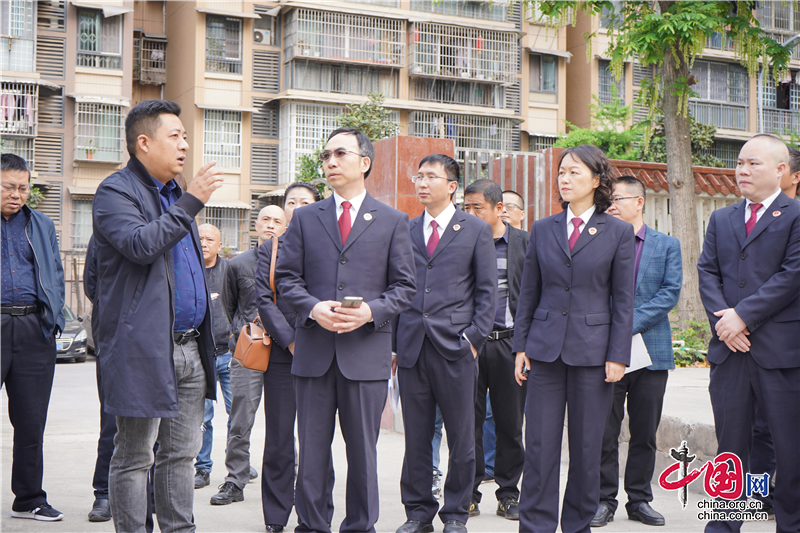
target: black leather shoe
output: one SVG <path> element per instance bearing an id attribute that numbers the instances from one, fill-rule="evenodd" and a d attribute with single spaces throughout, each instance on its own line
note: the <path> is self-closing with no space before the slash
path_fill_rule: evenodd
<path id="1" fill-rule="evenodd" d="M 209 485 L 210 483 L 210 476 L 209 472 L 202 470 L 196 470 L 194 481 L 194 488 L 199 489 Z"/>
<path id="2" fill-rule="evenodd" d="M 425 524 L 420 521 L 416 520 L 408 520 L 396 530 L 396 533 L 434 533 L 434 528 L 432 523 Z"/>
<path id="3" fill-rule="evenodd" d="M 614 514 L 611 510 L 606 504 L 600 503 L 595 514 L 594 518 L 591 520 L 590 525 L 591 528 L 597 528 L 605 526 L 610 522 L 613 522 L 614 518 Z"/>
<path id="4" fill-rule="evenodd" d="M 280 525 L 266 525 L 266 531 L 270 533 L 279 533 L 284 531 L 284 526 Z"/>
<path id="5" fill-rule="evenodd" d="M 224 482 L 219 488 L 219 493 L 211 497 L 210 501 L 211 505 L 227 505 L 233 502 L 240 502 L 244 500 L 243 495 L 243 489 L 238 488 L 233 482 Z"/>
<path id="6" fill-rule="evenodd" d="M 443 533 L 469 533 L 465 524 L 459 521 L 455 520 L 447 520 L 444 525 Z"/>
<path id="7" fill-rule="evenodd" d="M 112 517 L 108 499 L 95 499 L 92 509 L 88 515 L 89 522 L 104 522 L 109 521 Z"/>
<path id="8" fill-rule="evenodd" d="M 471 500 L 470 506 L 469 509 L 469 517 L 476 517 L 480 515 L 480 512 L 479 503 L 475 497 L 473 496 Z"/>
<path id="9" fill-rule="evenodd" d="M 510 520 L 519 520 L 519 504 L 517 499 L 509 496 L 501 499 L 498 503 L 496 514 Z"/>
<path id="10" fill-rule="evenodd" d="M 256 469 L 251 466 L 250 465 L 249 475 L 249 479 L 250 481 L 254 480 L 259 477 L 257 476 L 259 475 Z"/>
<path id="11" fill-rule="evenodd" d="M 628 512 L 628 516 L 630 520 L 639 521 L 646 525 L 655 526 L 665 526 L 665 520 L 663 516 L 652 508 L 648 502 L 642 502 L 634 509 Z"/>

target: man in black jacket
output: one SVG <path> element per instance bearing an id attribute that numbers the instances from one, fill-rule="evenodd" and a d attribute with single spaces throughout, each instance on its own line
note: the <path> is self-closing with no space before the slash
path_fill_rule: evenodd
<path id="1" fill-rule="evenodd" d="M 210 498 L 211 505 L 225 505 L 243 500 L 243 489 L 251 478 L 250 455 L 250 435 L 261 399 L 264 382 L 262 372 L 246 369 L 233 359 L 230 366 L 231 405 L 229 434 L 226 452 L 226 466 L 228 474 L 218 493 Z M 223 284 L 222 295 L 223 307 L 230 323 L 229 351 L 234 352 L 241 328 L 258 314 L 255 279 L 258 251 L 256 247 L 231 259 Z M 278 206 L 267 206 L 260 210 L 255 226 L 260 246 L 265 240 L 282 235 L 286 228 L 284 211 Z"/>
<path id="2" fill-rule="evenodd" d="M 222 172 L 213 161 L 202 166 L 184 193 L 174 180 L 182 172 L 188 147 L 178 104 L 163 99 L 140 102 L 129 111 L 125 126 L 130 159 L 126 167 L 105 179 L 98 188 L 93 203 L 93 233 L 97 250 L 97 305 L 101 312 L 95 337 L 99 351 L 106 412 L 117 416 L 117 432 L 109 482 L 111 508 L 116 531 L 143 531 L 146 517 L 146 481 L 148 469 L 155 462 L 155 502 L 161 531 L 193 531 L 193 461 L 201 446 L 201 426 L 204 408 L 203 397 L 215 399 L 214 349 L 208 293 L 195 217 L 223 182 Z M 153 446 L 157 441 L 160 447 L 154 459 Z"/>

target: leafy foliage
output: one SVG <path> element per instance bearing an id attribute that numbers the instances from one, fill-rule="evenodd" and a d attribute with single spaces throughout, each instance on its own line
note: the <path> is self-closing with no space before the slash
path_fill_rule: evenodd
<path id="1" fill-rule="evenodd" d="M 26 205 L 32 209 L 36 209 L 39 203 L 44 199 L 44 195 L 38 187 L 32 187 L 28 197 L 26 201 Z"/>
<path id="2" fill-rule="evenodd" d="M 698 123 L 690 114 L 688 118 L 690 125 L 692 156 L 692 164 L 696 166 L 723 168 L 724 164 L 721 160 L 706 151 L 712 147 L 716 130 L 715 126 Z M 639 160 L 662 163 L 667 163 L 666 144 L 666 136 L 663 113 L 659 110 L 653 119 L 652 136 L 646 151 L 643 147 L 639 156 Z"/>
<path id="3" fill-rule="evenodd" d="M 711 338 L 711 333 L 709 325 L 707 321 L 689 321 L 685 329 L 680 329 L 677 327 L 673 326 L 673 350 L 676 366 L 681 367 L 707 367 L 708 363 L 706 357 L 709 342 Z"/>
<path id="4" fill-rule="evenodd" d="M 323 150 L 326 141 L 323 137 L 320 142 L 320 147 L 310 154 L 305 154 L 297 158 L 295 180 L 298 181 L 312 183 L 320 179 L 324 179 L 324 174 L 322 168 L 322 163 L 319 158 L 319 156 Z M 325 185 L 317 183 L 316 186 L 320 193 L 323 197 Z"/>

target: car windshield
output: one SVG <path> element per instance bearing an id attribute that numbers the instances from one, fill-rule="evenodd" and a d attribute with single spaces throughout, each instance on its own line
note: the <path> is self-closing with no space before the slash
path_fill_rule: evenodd
<path id="1" fill-rule="evenodd" d="M 68 307 L 64 306 L 63 309 L 63 314 L 66 321 L 71 321 L 75 320 L 75 317 L 71 311 Z"/>

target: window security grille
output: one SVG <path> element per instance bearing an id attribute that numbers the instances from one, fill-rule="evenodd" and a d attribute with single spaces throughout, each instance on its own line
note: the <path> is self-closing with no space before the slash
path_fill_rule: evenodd
<path id="1" fill-rule="evenodd" d="M 37 37 L 36 56 L 36 71 L 41 74 L 43 78 L 64 79 L 65 75 L 66 57 L 65 58 L 66 40 L 62 38 L 40 36 Z"/>
<path id="2" fill-rule="evenodd" d="M 434 2 L 429 0 L 411 0 L 411 11 L 422 11 L 469 18 L 504 22 L 508 21 L 509 9 L 509 2 L 498 0 L 492 1 L 474 1 L 454 0 L 438 2 Z"/>
<path id="3" fill-rule="evenodd" d="M 0 35 L 5 36 L 0 38 L 0 70 L 23 72 L 32 72 L 34 67 L 34 33 L 33 20 L 34 2 L 23 0 L 3 0 L 0 4 Z"/>
<path id="4" fill-rule="evenodd" d="M 133 69 L 132 80 L 140 80 L 141 62 L 141 48 L 142 38 L 134 38 L 133 41 Z"/>
<path id="5" fill-rule="evenodd" d="M 264 98 L 253 98 L 253 107 L 259 110 L 252 114 L 251 123 L 251 133 L 252 137 L 256 138 L 277 139 L 279 134 L 279 112 L 278 101 L 269 102 Z"/>
<path id="6" fill-rule="evenodd" d="M 800 31 L 800 5 L 797 1 L 775 0 L 765 0 L 757 3 L 756 16 L 762 28 L 789 31 L 796 33 Z"/>
<path id="7" fill-rule="evenodd" d="M 739 153 L 745 142 L 740 141 L 715 139 L 711 148 L 706 150 L 705 153 L 715 156 L 723 162 L 726 168 L 736 168 Z"/>
<path id="8" fill-rule="evenodd" d="M 72 197 L 71 227 L 71 243 L 72 249 L 86 249 L 89 240 L 92 234 L 92 197 Z"/>
<path id="9" fill-rule="evenodd" d="M 37 27 L 40 29 L 54 31 L 65 31 L 65 0 L 59 0 L 55 1 L 49 0 L 39 0 L 37 3 Z"/>
<path id="10" fill-rule="evenodd" d="M 34 84 L 10 82 L 0 82 L 0 132 L 3 136 L 12 135 L 32 136 L 36 135 L 39 91 L 39 86 Z"/>
<path id="11" fill-rule="evenodd" d="M 81 67 L 88 67 L 108 69 L 122 69 L 121 57 L 122 45 L 122 16 L 104 17 L 101 11 L 80 9 L 78 19 L 78 48 L 77 65 Z"/>
<path id="12" fill-rule="evenodd" d="M 343 107 L 306 104 L 293 104 L 292 123 L 296 140 L 294 144 L 296 149 L 293 159 L 307 153 L 311 153 L 321 147 L 328 134 L 339 126 L 335 118 L 345 111 Z"/>
<path id="13" fill-rule="evenodd" d="M 63 175 L 63 135 L 51 133 L 40 133 L 34 140 L 34 154 L 35 162 L 33 166 L 34 170 L 44 175 L 48 175 L 59 176 Z"/>
<path id="14" fill-rule="evenodd" d="M 278 144 L 257 144 L 253 143 L 251 146 L 251 184 L 256 185 L 278 185 Z"/>
<path id="15" fill-rule="evenodd" d="M 140 68 L 139 76 L 138 78 L 141 83 L 159 85 L 166 83 L 167 56 L 166 54 L 167 42 L 163 40 L 156 40 L 145 38 L 141 39 L 138 61 Z"/>
<path id="16" fill-rule="evenodd" d="M 63 183 L 59 181 L 50 181 L 47 186 L 40 189 L 44 197 L 39 203 L 36 210 L 46 215 L 51 218 L 56 226 L 62 225 L 62 217 Z"/>
<path id="17" fill-rule="evenodd" d="M 503 86 L 494 84 L 481 83 L 470 81 L 424 78 L 411 78 L 412 98 L 415 100 L 495 108 L 502 108 L 505 101 Z"/>
<path id="18" fill-rule="evenodd" d="M 518 35 L 514 32 L 495 31 L 423 22 L 414 23 L 409 40 L 412 46 L 412 75 L 428 75 L 514 83 L 518 71 L 519 51 Z"/>
<path id="19" fill-rule="evenodd" d="M 29 166 L 29 168 L 34 168 L 34 139 L 25 137 L 17 137 L 3 136 L 2 153 L 13 153 L 25 159 Z"/>
<path id="20" fill-rule="evenodd" d="M 353 3 L 365 4 L 373 6 L 378 6 L 399 8 L 400 6 L 399 0 L 348 0 Z"/>
<path id="21" fill-rule="evenodd" d="M 625 73 L 618 82 L 610 69 L 610 61 L 604 60 L 599 60 L 599 100 L 604 104 L 611 104 L 615 96 L 619 100 L 621 104 L 625 105 Z"/>
<path id="22" fill-rule="evenodd" d="M 554 137 L 550 137 L 530 135 L 529 140 L 529 151 L 544 150 L 553 147 L 558 138 Z"/>
<path id="23" fill-rule="evenodd" d="M 505 89 L 505 109 L 510 109 L 514 110 L 516 115 L 521 115 L 521 85 L 519 81 Z"/>
<path id="24" fill-rule="evenodd" d="M 513 150 L 513 131 L 514 127 L 510 119 L 469 115 L 428 112 L 410 112 L 409 117 L 409 135 L 420 137 L 445 138 L 454 140 L 457 150 L 466 148 L 500 150 Z"/>
<path id="25" fill-rule="evenodd" d="M 248 220 L 247 209 L 243 209 L 207 206 L 200 212 L 199 217 L 202 223 L 208 223 L 215 226 L 220 230 L 222 238 L 222 245 L 236 251 L 244 251 L 248 249 L 250 243 L 249 234 L 247 227 Z"/>
<path id="26" fill-rule="evenodd" d="M 715 32 L 707 38 L 706 47 L 711 49 L 722 50 L 722 34 L 718 32 Z M 725 46 L 725 50 L 734 50 L 734 45 L 730 36 L 726 35 Z"/>
<path id="27" fill-rule="evenodd" d="M 286 21 L 285 54 L 287 60 L 297 57 L 328 59 L 343 62 L 355 62 L 398 67 L 404 66 L 406 29 L 406 21 L 307 9 L 297 9 L 288 13 Z"/>
<path id="28" fill-rule="evenodd" d="M 123 155 L 123 132 L 124 114 L 122 106 L 110 104 L 77 102 L 75 106 L 76 110 L 75 125 L 75 141 L 74 160 L 91 160 L 120 163 Z"/>
<path id="29" fill-rule="evenodd" d="M 643 80 L 654 77 L 654 65 L 649 65 L 645 66 L 638 62 L 639 61 L 634 61 L 632 70 L 633 76 L 633 86 L 641 86 Z"/>
<path id="30" fill-rule="evenodd" d="M 782 135 L 787 135 L 791 132 L 800 130 L 800 85 L 792 81 L 780 80 L 784 83 L 775 84 L 774 73 L 771 71 L 763 76 L 764 86 L 762 90 L 762 96 L 763 108 L 762 112 L 764 122 L 763 131 L 767 133 L 774 133 Z M 794 70 L 792 76 L 793 81 L 798 73 Z"/>
<path id="31" fill-rule="evenodd" d="M 253 50 L 253 79 L 252 86 L 254 91 L 262 91 L 272 93 L 276 93 L 280 92 L 280 52 L 273 51 Z"/>
<path id="32" fill-rule="evenodd" d="M 693 90 L 698 94 L 698 98 L 692 98 L 689 103 L 690 111 L 698 122 L 714 125 L 719 128 L 747 130 L 747 119 L 749 80 L 747 71 L 739 65 L 730 63 L 697 60 L 691 69 L 698 81 Z"/>
<path id="33" fill-rule="evenodd" d="M 207 109 L 204 113 L 204 132 L 203 155 L 203 164 L 216 160 L 218 167 L 229 169 L 241 169 L 241 139 L 242 113 L 234 111 L 211 110 Z"/>
<path id="34" fill-rule="evenodd" d="M 349 94 L 365 95 L 370 92 L 379 92 L 388 98 L 397 97 L 398 77 L 397 71 L 379 70 L 374 68 L 344 64 L 340 65 L 302 61 L 294 61 L 290 63 L 292 76 L 291 88 L 298 89 Z"/>
<path id="35" fill-rule="evenodd" d="M 238 18 L 211 15 L 207 15 L 206 26 L 206 72 L 214 72 L 236 74 L 242 74 L 242 20 Z"/>

